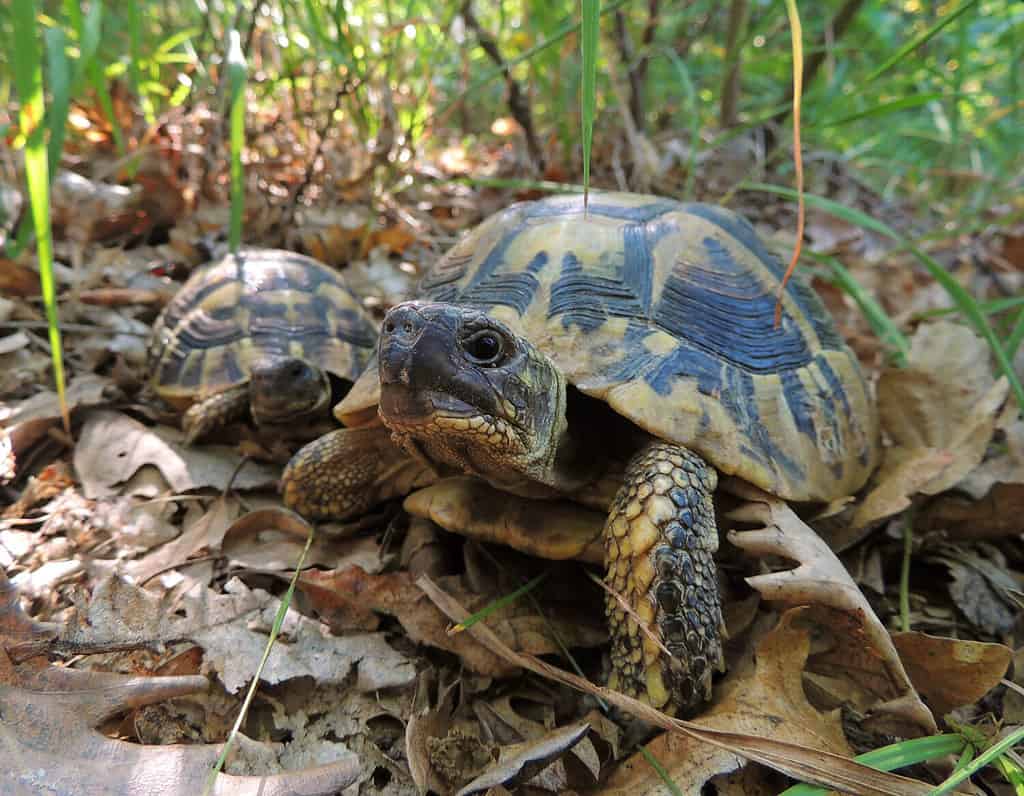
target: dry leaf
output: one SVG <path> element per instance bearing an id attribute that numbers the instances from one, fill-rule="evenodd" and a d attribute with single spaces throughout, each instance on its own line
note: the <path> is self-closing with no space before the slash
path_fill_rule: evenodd
<path id="1" fill-rule="evenodd" d="M 714 705 L 694 723 L 714 729 L 767 736 L 848 756 L 851 752 L 844 737 L 838 709 L 824 714 L 807 702 L 801 677 L 810 647 L 809 629 L 795 622 L 804 609 L 796 608 L 784 614 L 774 629 L 760 639 L 716 689 Z M 745 762 L 736 755 L 718 747 L 711 747 L 690 737 L 668 733 L 657 738 L 646 747 L 668 772 L 671 779 L 683 793 L 699 793 L 708 781 L 716 775 L 732 772 Z M 626 796 L 653 796 L 664 792 L 664 782 L 645 761 L 642 753 L 637 753 L 610 776 L 602 793 Z"/>
<path id="2" fill-rule="evenodd" d="M 177 493 L 200 488 L 226 489 L 230 481 L 234 489 L 245 490 L 275 487 L 279 475 L 277 468 L 255 462 L 248 462 L 240 469 L 241 458 L 229 449 L 217 446 L 185 447 L 179 444 L 181 436 L 177 431 L 151 429 L 124 414 L 104 410 L 91 412 L 86 420 L 74 452 L 74 465 L 87 497 L 98 497 L 116 494 L 144 467 L 151 466 L 158 469 L 170 489 Z"/>
<path id="3" fill-rule="evenodd" d="M 165 747 L 131 743 L 106 737 L 95 729 L 103 721 L 126 710 L 206 690 L 207 680 L 199 676 L 137 677 L 43 665 L 37 660 L 15 666 L 4 649 L 0 649 L 0 701 L 5 706 L 1 733 L 6 748 L 0 770 L 0 791 L 7 796 L 33 796 L 44 793 L 60 796 L 103 796 L 111 794 L 158 796 L 201 793 L 209 771 L 222 749 L 219 745 L 177 745 Z M 348 786 L 360 773 L 359 761 L 351 756 L 337 763 L 270 776 L 248 777 L 219 775 L 212 793 L 222 796 L 284 796 L 288 794 L 328 795 Z M 0 610 L 0 639 L 9 650 L 10 642 L 47 635 L 21 614 L 15 594 L 0 571 L 0 592 L 6 599 Z"/>
<path id="4" fill-rule="evenodd" d="M 1000 644 L 941 637 L 915 632 L 894 633 L 893 640 L 912 681 L 934 713 L 943 716 L 958 707 L 976 702 L 997 685 L 1005 674 L 1012 658 L 1012 650 Z"/>
<path id="5" fill-rule="evenodd" d="M 834 553 L 784 502 L 739 481 L 731 483 L 730 491 L 752 502 L 730 513 L 730 517 L 739 521 L 764 523 L 760 530 L 729 533 L 730 542 L 758 558 L 776 555 L 799 563 L 795 569 L 747 578 L 747 582 L 767 600 L 778 600 L 791 604 L 811 604 L 834 610 L 848 617 L 848 627 L 832 635 L 837 646 L 835 656 L 841 667 L 844 656 L 855 650 L 863 650 L 875 663 L 866 671 L 877 673 L 870 688 L 881 703 L 874 706 L 876 713 L 896 722 L 906 734 L 930 735 L 937 731 L 934 718 L 917 696 L 888 634 L 864 596 Z M 862 674 L 860 667 L 850 667 L 848 674 L 852 678 Z"/>
<path id="6" fill-rule="evenodd" d="M 200 550 L 219 551 L 222 541 L 232 522 L 238 515 L 240 508 L 237 500 L 230 497 L 221 497 L 195 522 L 181 533 L 178 538 L 156 549 L 140 559 L 126 563 L 123 568 L 124 572 L 138 582 L 144 583 L 157 574 L 180 566 Z"/>
<path id="7" fill-rule="evenodd" d="M 512 787 L 531 778 L 583 740 L 590 728 L 588 722 L 582 721 L 550 732 L 544 737 L 531 741 L 502 748 L 500 759 L 468 784 L 458 791 L 459 796 L 469 796 L 486 791 L 499 785 Z"/>
<path id="8" fill-rule="evenodd" d="M 855 513 L 854 526 L 863 527 L 906 508 L 912 496 L 919 493 L 935 495 L 955 485 L 981 462 L 994 431 L 997 417 L 1010 389 L 1005 376 L 995 381 L 990 371 L 988 345 L 966 327 L 948 322 L 921 325 L 912 340 L 908 368 L 886 370 L 880 378 L 877 389 L 880 422 L 894 444 L 887 450 L 874 487 Z"/>

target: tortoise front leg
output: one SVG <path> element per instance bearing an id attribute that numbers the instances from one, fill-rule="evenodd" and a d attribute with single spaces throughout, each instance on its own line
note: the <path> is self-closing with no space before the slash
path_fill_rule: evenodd
<path id="1" fill-rule="evenodd" d="M 629 615 L 615 596 L 606 597 L 606 612 L 612 639 L 612 674 L 608 685 L 670 713 L 694 707 L 710 697 L 712 672 L 723 666 L 721 634 L 723 626 L 714 555 L 719 545 L 712 496 L 717 483 L 717 472 L 697 455 L 677 445 L 658 442 L 649 444 L 629 462 L 624 482 L 616 496 L 605 526 L 606 584 L 626 601 L 636 616 Z M 650 635 L 641 628 L 637 620 L 650 630 Z"/>
<path id="2" fill-rule="evenodd" d="M 182 419 L 182 428 L 185 433 L 185 445 L 191 445 L 197 440 L 217 428 L 244 417 L 249 408 L 249 382 L 243 382 L 207 397 L 193 404 L 185 413 Z"/>
<path id="3" fill-rule="evenodd" d="M 429 465 L 410 455 L 391 440 L 391 431 L 380 425 L 348 429 L 340 429 L 326 434 L 302 447 L 290 460 L 282 476 L 281 487 L 285 504 L 303 516 L 312 519 L 346 519 L 358 516 L 382 501 L 404 495 L 437 479 L 437 474 Z"/>

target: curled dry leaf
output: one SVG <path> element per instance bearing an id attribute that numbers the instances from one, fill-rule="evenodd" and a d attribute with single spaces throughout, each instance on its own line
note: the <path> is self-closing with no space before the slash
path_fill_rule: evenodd
<path id="1" fill-rule="evenodd" d="M 0 639 L 5 649 L 0 649 L 0 701 L 3 705 L 3 731 L 5 750 L 0 767 L 0 791 L 8 796 L 33 796 L 42 792 L 59 796 L 99 796 L 114 793 L 130 796 L 166 796 L 201 793 L 210 769 L 221 751 L 220 745 L 190 745 L 156 746 L 128 743 L 107 737 L 94 729 L 108 718 L 127 710 L 206 690 L 207 678 L 195 676 L 136 677 L 42 665 L 36 659 L 16 666 L 8 655 L 10 638 L 39 636 L 40 630 L 20 613 L 14 593 L 0 572 L 0 592 L 5 598 L 0 608 Z M 360 773 L 358 761 L 351 756 L 337 763 L 269 776 L 218 776 L 212 793 L 222 796 L 305 794 L 334 794 L 356 780 Z"/>
<path id="2" fill-rule="evenodd" d="M 745 522 L 763 523 L 764 527 L 758 530 L 728 533 L 730 541 L 750 554 L 759 557 L 776 555 L 798 562 L 797 568 L 748 578 L 747 582 L 766 599 L 782 601 L 791 604 L 808 604 L 826 607 L 848 618 L 847 627 L 833 635 L 837 660 L 866 648 L 871 651 L 862 656 L 875 661 L 868 671 L 876 675 L 863 683 L 880 702 L 874 706 L 875 713 L 896 723 L 903 734 L 930 735 L 937 731 L 934 718 L 917 696 L 888 633 L 842 564 L 825 542 L 783 502 L 747 484 L 735 482 L 730 490 L 750 502 L 730 513 L 731 518 Z M 860 667 L 851 667 L 848 677 L 860 677 Z"/>
<path id="3" fill-rule="evenodd" d="M 934 712 L 941 716 L 958 707 L 976 702 L 1000 682 L 1007 670 L 1013 654 L 1009 647 L 999 644 L 934 636 L 917 632 L 902 632 L 893 635 L 893 641 L 913 683 Z"/>
<path id="4" fill-rule="evenodd" d="M 246 490 L 274 487 L 279 474 L 276 468 L 254 462 L 247 462 L 240 469 L 241 457 L 226 447 L 185 447 L 180 444 L 181 434 L 171 430 L 156 431 L 123 414 L 106 410 L 92 412 L 86 420 L 74 452 L 74 465 L 87 497 L 99 497 L 119 493 L 141 468 L 148 466 L 157 467 L 170 489 L 178 493 L 200 488 L 226 489 L 230 483 L 235 489 Z M 153 492 L 150 486 L 145 492 Z"/>
<path id="5" fill-rule="evenodd" d="M 1001 636 L 1010 632 L 1020 615 L 1020 605 L 1012 596 L 1021 586 L 1008 567 L 1005 555 L 996 546 L 986 543 L 962 544 L 941 544 L 927 550 L 928 561 L 940 563 L 948 568 L 952 577 L 948 587 L 955 607 L 974 625 L 990 635 Z"/>
<path id="6" fill-rule="evenodd" d="M 500 759 L 472 781 L 458 791 L 459 796 L 469 796 L 473 794 L 482 793 L 496 786 L 514 786 L 528 780 L 583 740 L 590 728 L 589 723 L 582 721 L 566 727 L 555 729 L 542 738 L 502 748 Z"/>
<path id="7" fill-rule="evenodd" d="M 885 370 L 878 383 L 878 404 L 881 423 L 894 444 L 887 450 L 874 487 L 854 515 L 854 526 L 863 527 L 905 509 L 914 494 L 934 495 L 953 487 L 981 462 L 994 431 L 996 420 L 1010 389 L 1005 377 L 994 380 L 989 365 L 987 344 L 966 327 L 947 322 L 921 325 L 912 340 L 908 368 Z"/>
<path id="8" fill-rule="evenodd" d="M 810 648 L 810 629 L 797 621 L 805 609 L 795 608 L 783 615 L 775 628 L 752 645 L 716 690 L 714 705 L 694 723 L 719 730 L 766 736 L 848 756 L 851 752 L 845 740 L 838 710 L 823 713 L 809 703 L 804 693 L 802 674 Z M 690 737 L 668 733 L 655 738 L 647 747 L 683 793 L 699 793 L 708 781 L 718 775 L 734 771 L 744 763 L 740 757 L 722 748 L 709 746 Z M 642 753 L 637 753 L 612 774 L 602 793 L 635 796 L 653 796 L 664 792 L 664 783 L 646 761 Z"/>

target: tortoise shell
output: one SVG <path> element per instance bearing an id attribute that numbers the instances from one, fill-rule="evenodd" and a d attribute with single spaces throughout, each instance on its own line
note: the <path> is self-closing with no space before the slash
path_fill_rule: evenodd
<path id="1" fill-rule="evenodd" d="M 348 381 L 354 381 L 372 355 L 377 336 L 377 327 L 337 272 L 308 257 L 283 250 L 246 249 L 194 272 L 156 320 L 147 351 L 151 384 L 162 398 L 180 410 L 200 399 L 247 380 L 253 363 L 294 356 Z"/>
<path id="2" fill-rule="evenodd" d="M 797 279 L 791 279 L 783 292 L 781 322 L 774 326 L 776 296 L 785 270 L 743 218 L 720 207 L 624 193 L 593 193 L 585 214 L 581 196 L 560 196 L 512 206 L 485 221 L 464 238 L 425 275 L 419 298 L 479 307 L 545 351 L 579 391 L 603 401 L 647 432 L 697 451 L 723 473 L 735 475 L 789 500 L 828 501 L 854 492 L 867 480 L 878 455 L 877 419 L 865 380 L 853 353 L 846 347 L 816 293 Z M 335 412 L 343 422 L 361 419 L 380 396 L 376 366 L 370 366 Z"/>

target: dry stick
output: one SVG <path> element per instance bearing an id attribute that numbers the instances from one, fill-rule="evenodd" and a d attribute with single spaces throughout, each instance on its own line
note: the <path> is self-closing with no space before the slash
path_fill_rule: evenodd
<path id="1" fill-rule="evenodd" d="M 738 103 L 741 81 L 743 34 L 747 25 L 748 11 L 748 0 L 732 0 L 729 11 L 727 34 L 727 44 L 725 70 L 722 83 L 719 122 L 720 126 L 724 131 L 736 126 Z"/>
<path id="2" fill-rule="evenodd" d="M 495 64 L 504 71 L 505 79 L 508 90 L 508 102 L 511 114 L 524 132 L 529 152 L 537 167 L 538 173 L 543 173 L 545 164 L 543 152 L 536 135 L 533 123 L 531 110 L 525 94 L 517 81 L 512 77 L 511 72 L 501 54 L 494 37 L 483 29 L 473 13 L 470 0 L 466 0 L 461 12 L 466 25 L 472 29 L 476 35 L 480 46 Z"/>
<path id="3" fill-rule="evenodd" d="M 614 23 L 615 37 L 622 63 L 626 65 L 630 88 L 630 94 L 628 104 L 629 113 L 632 118 L 634 127 L 639 131 L 643 131 L 642 85 L 638 83 L 638 75 L 634 67 L 635 54 L 632 41 L 627 27 L 624 12 L 620 9 L 614 13 Z"/>
<path id="4" fill-rule="evenodd" d="M 866 796 L 925 796 L 933 791 L 931 786 L 917 780 L 871 768 L 844 756 L 792 743 L 745 733 L 717 730 L 693 722 L 672 718 L 644 703 L 613 690 L 596 686 L 587 680 L 548 664 L 533 656 L 516 653 L 501 641 L 485 623 L 476 623 L 467 631 L 478 641 L 497 655 L 512 664 L 580 691 L 597 696 L 625 711 L 657 727 L 684 735 L 770 767 L 795 779 Z M 464 621 L 470 614 L 457 601 L 441 589 L 427 576 L 423 574 L 415 583 L 453 623 Z"/>

